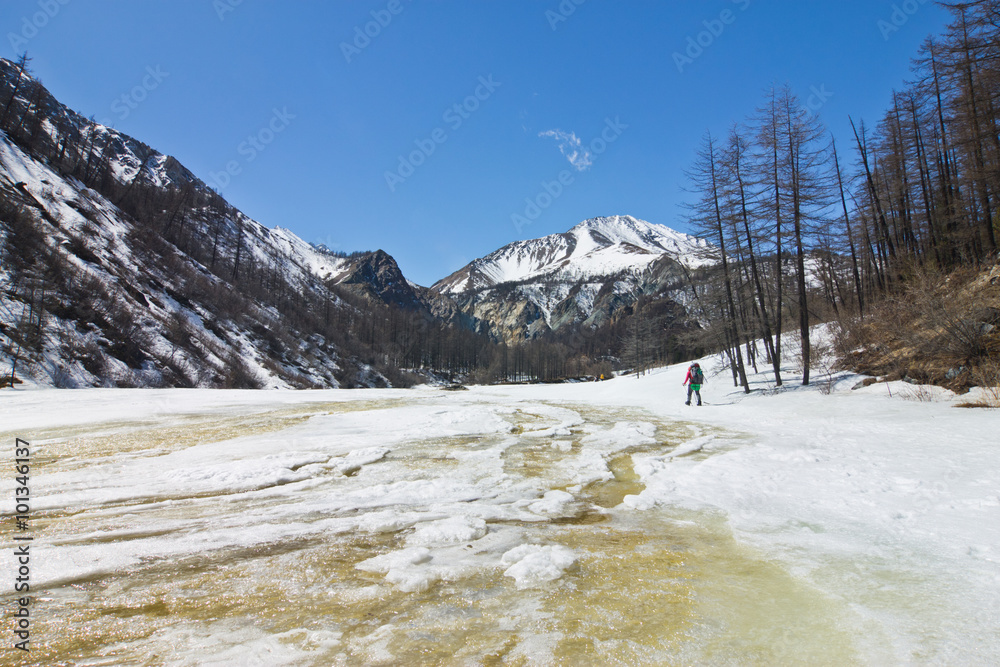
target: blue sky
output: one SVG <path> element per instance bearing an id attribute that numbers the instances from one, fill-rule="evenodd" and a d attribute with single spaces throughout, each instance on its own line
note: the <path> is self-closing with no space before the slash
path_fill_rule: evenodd
<path id="1" fill-rule="evenodd" d="M 337 0 L 333 1 L 199 0 L 4 0 L 0 11 L 3 57 L 28 49 L 35 75 L 64 103 L 172 155 L 252 217 L 266 225 L 287 227 L 305 239 L 345 251 L 381 248 L 395 257 L 408 278 L 427 286 L 474 259 L 515 240 L 560 232 L 591 216 L 628 214 L 683 230 L 684 174 L 705 131 L 721 134 L 753 111 L 771 84 L 789 84 L 802 100 L 823 101 L 819 112 L 846 152 L 850 137 L 847 115 L 875 123 L 909 74 L 910 62 L 923 38 L 942 29 L 948 14 L 927 0 L 708 0 L 700 2 L 580 0 Z"/>

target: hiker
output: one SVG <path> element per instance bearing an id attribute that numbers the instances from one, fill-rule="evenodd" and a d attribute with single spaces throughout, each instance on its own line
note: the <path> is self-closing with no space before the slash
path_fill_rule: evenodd
<path id="1" fill-rule="evenodd" d="M 688 385 L 688 392 L 686 405 L 691 405 L 692 392 L 696 395 L 698 400 L 697 405 L 701 407 L 702 401 L 700 391 L 702 385 L 705 384 L 705 377 L 698 362 L 693 362 L 689 368 L 685 379 L 681 386 Z"/>

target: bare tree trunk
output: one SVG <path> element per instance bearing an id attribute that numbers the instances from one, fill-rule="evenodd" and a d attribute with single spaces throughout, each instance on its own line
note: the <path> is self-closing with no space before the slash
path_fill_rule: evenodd
<path id="1" fill-rule="evenodd" d="M 849 214 L 848 210 L 839 160 L 837 153 L 835 140 L 832 140 L 833 157 L 835 165 L 840 196 L 842 204 L 847 237 L 849 245 L 852 265 L 852 270 L 858 303 L 859 314 L 863 316 L 865 311 L 864 298 L 857 256 L 856 248 L 854 243 Z"/>
<path id="2" fill-rule="evenodd" d="M 793 214 L 793 226 L 797 255 L 797 279 L 799 303 L 799 318 L 802 362 L 803 366 L 802 385 L 808 385 L 810 380 L 811 351 L 809 325 L 809 316 L 805 274 L 805 258 L 802 229 L 801 192 L 798 182 L 800 151 L 794 147 L 790 138 L 789 152 L 795 175 L 792 182 Z"/>
<path id="3" fill-rule="evenodd" d="M 741 213 L 747 244 L 754 290 L 756 294 L 756 306 L 763 330 L 763 340 L 766 353 L 771 361 L 777 385 L 781 386 L 780 357 L 776 350 L 761 279 L 753 242 L 753 235 L 750 226 L 745 184 L 743 178 L 739 153 L 736 154 L 735 173 L 739 189 Z"/>
<path id="4" fill-rule="evenodd" d="M 876 227 L 879 232 L 877 240 L 880 244 L 884 244 L 887 252 L 887 260 L 893 263 L 896 254 L 878 191 L 869 162 L 868 150 L 863 128 L 860 136 L 851 118 L 852 126 L 864 167 L 870 198 L 875 209 Z"/>
<path id="5" fill-rule="evenodd" d="M 983 140 L 977 101 L 977 88 L 974 80 L 972 68 L 972 56 L 970 52 L 965 13 L 963 10 L 962 21 L 964 60 L 962 69 L 966 79 L 967 91 L 971 116 L 970 123 L 972 129 L 973 155 L 977 172 L 973 181 L 978 192 L 983 214 L 983 239 L 985 253 L 991 256 L 996 252 L 997 244 L 993 228 L 993 214 L 989 191 L 986 179 L 986 169 L 983 150 Z"/>
<path id="6" fill-rule="evenodd" d="M 751 393 L 746 375 L 739 339 L 739 335 L 737 327 L 738 318 L 733 293 L 732 282 L 728 259 L 725 246 L 725 236 L 722 218 L 714 148 L 711 137 L 708 138 L 708 152 L 712 194 L 714 203 L 715 221 L 717 228 L 723 269 L 725 288 L 736 366 L 740 381 L 746 393 Z"/>
<path id="7" fill-rule="evenodd" d="M 4 109 L 2 119 L 0 119 L 0 126 L 6 126 L 7 121 L 10 108 L 13 102 L 16 98 L 20 90 L 21 85 L 21 81 L 27 69 L 27 65 L 31 60 L 25 51 L 18 59 L 16 63 L 18 70 L 18 76 L 11 94 Z"/>

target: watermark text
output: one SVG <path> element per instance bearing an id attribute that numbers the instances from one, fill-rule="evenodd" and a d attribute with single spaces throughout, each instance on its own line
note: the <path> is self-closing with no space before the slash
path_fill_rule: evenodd
<path id="1" fill-rule="evenodd" d="M 296 116 L 285 107 L 281 109 L 273 108 L 271 119 L 255 133 L 249 135 L 237 146 L 236 151 L 242 158 L 228 161 L 224 170 L 217 172 L 210 172 L 210 184 L 220 191 L 227 187 L 231 182 L 233 177 L 241 174 L 246 164 L 253 162 L 269 145 L 275 141 L 276 136 L 286 130 Z"/>
<path id="2" fill-rule="evenodd" d="M 436 127 L 427 137 L 414 140 L 415 148 L 405 155 L 399 154 L 396 169 L 384 171 L 384 176 L 388 189 L 393 192 L 410 177 L 437 151 L 438 147 L 446 142 L 450 136 L 445 127 Z M 479 77 L 477 86 L 471 95 L 448 107 L 441 116 L 443 123 L 454 133 L 480 108 L 482 103 L 488 100 L 503 83 L 494 80 L 492 75 Z"/>
<path id="3" fill-rule="evenodd" d="M 30 443 L 20 438 L 16 438 L 14 453 L 15 486 L 14 497 L 14 519 L 15 524 L 13 556 L 15 568 L 15 575 L 13 589 L 18 594 L 14 615 L 14 636 L 13 647 L 19 651 L 30 652 L 32 613 L 33 600 L 31 596 L 31 544 L 33 537 L 30 533 L 31 496 L 30 489 L 31 459 Z"/>

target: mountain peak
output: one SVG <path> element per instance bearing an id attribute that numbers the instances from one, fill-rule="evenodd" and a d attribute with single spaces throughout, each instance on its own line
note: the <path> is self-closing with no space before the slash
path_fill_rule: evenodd
<path id="1" fill-rule="evenodd" d="M 586 219 L 566 232 L 535 239 L 514 242 L 475 261 L 437 283 L 434 288 L 443 293 L 457 294 L 485 289 L 504 283 L 535 282 L 581 282 L 626 273 L 641 273 L 651 264 L 665 256 L 689 267 L 699 266 L 709 262 L 702 257 L 709 244 L 704 241 L 661 225 L 650 223 L 628 215 L 616 215 Z"/>
<path id="2" fill-rule="evenodd" d="M 646 222 L 629 215 L 615 215 L 611 216 L 600 216 L 586 220 L 578 224 L 569 231 L 574 231 L 584 229 L 599 229 L 597 230 L 620 228 L 640 228 L 644 226 L 651 226 L 651 223 Z"/>
<path id="3" fill-rule="evenodd" d="M 582 222 L 571 229 L 569 233 L 576 234 L 586 231 L 592 234 L 596 232 L 612 243 L 624 243 L 647 249 L 653 252 L 659 251 L 673 255 L 678 255 L 683 262 L 689 264 L 696 259 L 706 245 L 703 241 L 665 226 L 648 222 L 629 215 L 615 215 L 589 219 Z"/>
<path id="4" fill-rule="evenodd" d="M 434 285 L 432 290 L 455 297 L 463 311 L 488 324 L 496 334 L 511 340 L 528 339 L 571 323 L 582 323 L 592 327 L 611 320 L 642 293 L 664 295 L 664 289 L 677 283 L 686 273 L 683 267 L 692 268 L 711 263 L 707 257 L 710 246 L 707 242 L 677 231 L 627 215 L 615 215 L 585 219 L 567 231 L 535 239 L 516 241 L 472 262 Z"/>

